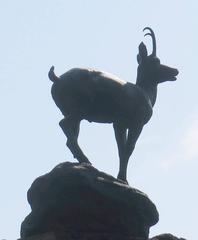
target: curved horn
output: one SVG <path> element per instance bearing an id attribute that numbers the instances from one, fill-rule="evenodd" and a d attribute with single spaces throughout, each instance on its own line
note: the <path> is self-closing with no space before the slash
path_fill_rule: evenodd
<path id="1" fill-rule="evenodd" d="M 143 30 L 143 31 L 148 30 L 151 32 L 149 33 L 147 33 L 143 36 L 147 36 L 147 35 L 151 36 L 153 44 L 153 51 L 151 55 L 156 57 L 156 40 L 154 32 L 150 27 L 145 27 Z"/>

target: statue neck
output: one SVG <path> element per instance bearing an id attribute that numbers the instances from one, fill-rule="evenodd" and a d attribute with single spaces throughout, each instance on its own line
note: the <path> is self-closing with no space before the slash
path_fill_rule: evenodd
<path id="1" fill-rule="evenodd" d="M 157 94 L 157 84 L 145 84 L 145 82 L 143 81 L 138 81 L 137 79 L 136 85 L 142 89 L 148 97 L 150 100 L 153 107 L 155 103 L 156 102 Z"/>

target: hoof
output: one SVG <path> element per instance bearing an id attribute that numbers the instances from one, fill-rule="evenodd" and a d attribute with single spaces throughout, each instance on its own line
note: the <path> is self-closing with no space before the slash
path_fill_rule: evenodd
<path id="1" fill-rule="evenodd" d="M 121 179 L 117 177 L 117 179 L 118 181 L 127 185 L 129 185 L 128 181 L 126 180 Z"/>
<path id="2" fill-rule="evenodd" d="M 80 159 L 77 159 L 80 164 L 84 164 L 83 163 L 85 164 L 92 165 L 90 161 L 89 161 L 87 157 L 84 157 Z"/>
<path id="3" fill-rule="evenodd" d="M 126 177 L 122 176 L 119 174 L 118 173 L 117 179 L 123 183 L 129 185 L 127 180 Z"/>

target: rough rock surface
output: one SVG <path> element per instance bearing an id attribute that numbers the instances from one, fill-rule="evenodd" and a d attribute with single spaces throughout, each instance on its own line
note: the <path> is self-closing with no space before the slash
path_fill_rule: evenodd
<path id="1" fill-rule="evenodd" d="M 150 227 L 158 222 L 158 213 L 155 206 L 145 194 L 127 185 L 111 176 L 99 171 L 90 165 L 84 164 L 64 162 L 54 168 L 51 172 L 36 179 L 28 191 L 28 201 L 31 206 L 32 212 L 26 217 L 21 226 L 21 238 L 23 239 L 31 236 L 38 235 L 43 233 L 52 232 L 56 235 L 71 233 L 75 235 L 81 234 L 98 234 L 120 236 L 124 239 L 130 238 L 131 239 L 147 239 Z M 100 238 L 104 240 L 109 238 Z"/>
<path id="2" fill-rule="evenodd" d="M 168 233 L 169 234 L 165 233 L 167 234 L 161 234 L 150 239 L 151 240 L 187 240 L 183 238 L 179 238 L 173 235 Z"/>
<path id="3" fill-rule="evenodd" d="M 80 240 L 78 239 L 83 240 L 143 240 L 146 238 L 135 238 L 133 237 L 125 238 L 122 236 L 117 236 L 119 235 L 114 236 L 113 234 L 106 235 L 108 234 L 89 234 L 85 233 L 80 235 L 71 234 L 68 233 L 61 236 L 62 235 L 56 235 L 52 232 L 47 232 L 49 233 L 39 234 L 41 235 L 36 235 L 26 238 L 26 240 Z M 147 240 L 185 240 L 187 239 L 181 238 L 179 238 L 171 234 L 161 234 Z M 19 239 L 17 240 L 21 240 L 23 239 Z"/>

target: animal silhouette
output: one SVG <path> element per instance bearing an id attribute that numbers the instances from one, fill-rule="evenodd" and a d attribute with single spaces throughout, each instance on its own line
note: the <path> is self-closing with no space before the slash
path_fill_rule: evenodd
<path id="1" fill-rule="evenodd" d="M 127 182 L 127 169 L 128 161 L 135 147 L 136 142 L 144 126 L 151 118 L 153 111 L 153 107 L 156 101 L 157 91 L 157 84 L 167 81 L 175 81 L 178 74 L 178 70 L 161 64 L 159 59 L 156 55 L 156 40 L 154 32 L 151 28 L 147 27 L 142 31 L 150 31 L 145 34 L 151 36 L 153 48 L 152 53 L 148 55 L 146 45 L 141 41 L 137 58 L 138 64 L 136 84 L 124 81 L 113 75 L 104 72 L 91 69 L 74 68 L 68 71 L 59 77 L 55 75 L 53 65 L 48 74 L 50 79 L 53 83 L 51 91 L 54 101 L 64 116 L 59 124 L 67 138 L 67 145 L 74 157 L 81 163 L 90 163 L 78 144 L 78 138 L 81 120 L 85 119 L 90 122 L 107 123 L 113 123 L 114 132 L 118 148 L 119 158 L 120 162 L 119 167 L 118 179 Z"/>

